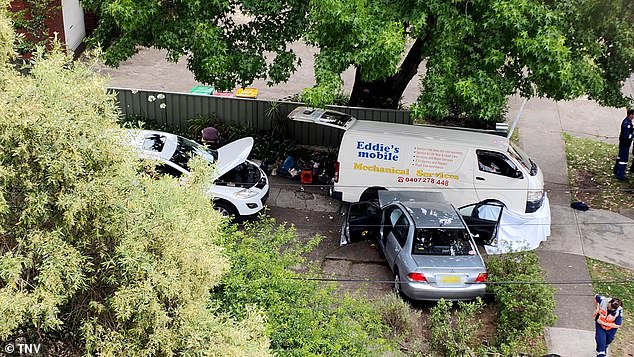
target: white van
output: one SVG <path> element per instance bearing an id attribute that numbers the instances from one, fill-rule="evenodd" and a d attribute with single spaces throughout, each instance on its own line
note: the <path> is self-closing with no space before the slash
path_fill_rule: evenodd
<path id="1" fill-rule="evenodd" d="M 501 202 L 508 209 L 521 213 L 531 213 L 537 211 L 544 201 L 543 174 L 536 164 L 520 149 L 504 137 L 484 132 L 453 128 L 418 125 L 410 125 L 360 120 L 343 113 L 320 109 L 299 107 L 289 114 L 289 118 L 299 121 L 311 122 L 338 128 L 345 131 L 339 149 L 333 195 L 347 202 L 374 200 L 379 190 L 437 191 L 442 192 L 445 198 L 457 207 L 488 200 Z"/>

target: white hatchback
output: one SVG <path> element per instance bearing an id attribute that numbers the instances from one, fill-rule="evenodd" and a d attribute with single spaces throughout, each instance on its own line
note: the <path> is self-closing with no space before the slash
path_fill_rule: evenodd
<path id="1" fill-rule="evenodd" d="M 188 164 L 190 158 L 194 155 L 198 156 L 215 165 L 217 178 L 211 183 L 207 192 L 213 199 L 215 207 L 224 215 L 233 215 L 246 216 L 255 214 L 262 210 L 269 193 L 269 186 L 266 174 L 252 161 L 246 160 L 253 146 L 254 140 L 250 137 L 243 138 L 230 143 L 216 150 L 211 150 L 200 144 L 193 141 L 177 135 L 158 131 L 140 130 L 129 130 L 131 144 L 139 150 L 141 159 L 158 160 L 157 172 L 177 177 L 185 176 L 190 174 Z"/>

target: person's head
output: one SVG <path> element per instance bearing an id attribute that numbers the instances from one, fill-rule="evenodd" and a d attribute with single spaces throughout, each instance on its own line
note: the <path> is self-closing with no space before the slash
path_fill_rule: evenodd
<path id="1" fill-rule="evenodd" d="M 207 127 L 203 129 L 202 129 L 201 133 L 202 139 L 203 144 L 218 144 L 220 140 L 220 134 L 218 130 L 216 128 L 212 127 Z"/>
<path id="2" fill-rule="evenodd" d="M 627 116 L 631 119 L 634 118 L 634 109 L 629 109 L 627 112 Z"/>
<path id="3" fill-rule="evenodd" d="M 611 299 L 608 305 L 608 308 L 611 310 L 616 310 L 623 305 L 621 300 L 617 298 L 612 298 L 614 299 Z"/>

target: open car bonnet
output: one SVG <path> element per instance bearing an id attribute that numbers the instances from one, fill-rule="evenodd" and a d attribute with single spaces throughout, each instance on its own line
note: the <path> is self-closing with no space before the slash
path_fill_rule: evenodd
<path id="1" fill-rule="evenodd" d="M 240 164 L 246 161 L 252 149 L 255 140 L 251 137 L 247 137 L 232 142 L 223 146 L 217 150 L 218 154 L 218 159 L 216 164 L 216 168 L 218 171 L 218 175 L 221 176 L 228 172 Z"/>

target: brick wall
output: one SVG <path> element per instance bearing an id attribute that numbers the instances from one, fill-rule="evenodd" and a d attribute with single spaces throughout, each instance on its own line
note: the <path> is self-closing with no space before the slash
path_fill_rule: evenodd
<path id="1" fill-rule="evenodd" d="M 49 47 L 56 33 L 59 41 L 63 44 L 65 43 L 65 36 L 61 0 L 50 0 L 49 9 L 45 23 L 48 29 L 48 38 L 49 40 L 48 45 Z M 26 9 L 28 6 L 28 1 L 20 0 L 14 0 L 10 2 L 9 9 L 14 12 L 20 11 Z M 87 15 L 86 18 L 86 29 L 88 35 L 96 26 L 97 21 L 95 16 Z M 24 28 L 18 28 L 15 30 L 19 33 L 23 33 L 28 38 L 33 39 L 33 34 L 28 34 Z M 28 10 L 26 13 L 28 19 Z"/>

